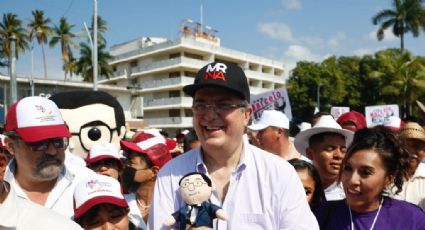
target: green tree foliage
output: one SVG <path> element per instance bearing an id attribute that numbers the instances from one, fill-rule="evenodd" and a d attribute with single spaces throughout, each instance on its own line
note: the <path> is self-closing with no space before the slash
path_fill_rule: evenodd
<path id="1" fill-rule="evenodd" d="M 377 32 L 377 36 L 378 40 L 382 40 L 384 37 L 384 31 L 391 27 L 394 35 L 400 38 L 400 46 L 401 50 L 404 50 L 404 35 L 409 32 L 413 34 L 414 37 L 418 37 L 421 28 L 424 28 L 425 18 L 425 13 L 424 9 L 422 5 L 423 0 L 393 0 L 392 4 L 394 9 L 385 9 L 377 13 L 372 19 L 374 26 L 379 24 L 379 28 Z"/>
<path id="2" fill-rule="evenodd" d="M 91 47 L 85 43 L 80 43 L 80 57 L 76 64 L 77 66 L 77 74 L 81 74 L 84 81 L 93 82 L 93 75 L 92 54 Z M 98 72 L 103 76 L 109 78 L 113 73 L 112 67 L 107 63 L 112 60 L 112 56 L 110 56 L 109 52 L 105 51 L 106 45 L 101 43 L 98 47 Z"/>
<path id="3" fill-rule="evenodd" d="M 63 64 L 63 68 L 65 76 L 63 77 L 66 81 L 68 72 L 71 77 L 74 72 L 75 68 L 75 59 L 73 56 L 71 46 L 78 50 L 79 46 L 72 40 L 76 37 L 71 31 L 75 26 L 68 23 L 65 17 L 62 17 L 59 22 L 59 26 L 56 26 L 52 29 L 53 35 L 49 43 L 50 48 L 55 47 L 59 42 L 61 49 Z"/>
<path id="4" fill-rule="evenodd" d="M 4 65 L 8 65 L 9 61 L 10 51 L 10 38 L 14 35 L 16 39 L 16 52 L 15 54 L 16 58 L 19 58 L 19 54 L 23 52 L 28 49 L 28 36 L 26 31 L 22 25 L 22 21 L 18 17 L 16 14 L 9 13 L 5 13 L 1 22 L 0 23 L 0 39 L 1 53 L 3 54 L 2 61 Z M 7 63 L 4 59 L 8 59 Z"/>
<path id="5" fill-rule="evenodd" d="M 381 77 L 381 92 L 384 98 L 385 96 L 387 101 L 393 101 L 401 105 L 406 116 L 412 115 L 412 105 L 425 91 L 425 59 L 421 57 L 413 57 L 410 52 L 403 52 L 394 49 L 378 52 L 376 56 L 379 63 L 382 67 L 377 70 L 370 73 L 376 77 Z"/>
<path id="6" fill-rule="evenodd" d="M 29 38 L 30 42 L 35 37 L 37 41 L 38 44 L 41 45 L 42 51 L 43 60 L 44 74 L 45 79 L 47 79 L 47 71 L 45 54 L 44 45 L 45 44 L 47 43 L 48 39 L 52 32 L 52 30 L 50 26 L 51 21 L 49 18 L 45 18 L 44 15 L 44 11 L 40 10 L 34 10 L 36 11 L 32 11 L 33 18 L 30 19 L 30 21 L 28 25 L 29 33 Z"/>
<path id="7" fill-rule="evenodd" d="M 107 42 L 104 36 L 108 29 L 107 26 L 107 22 L 104 20 L 99 16 L 97 16 L 97 27 L 98 31 L 97 35 L 98 43 L 101 44 L 99 43 L 107 44 Z M 91 26 L 89 29 L 91 33 L 91 36 L 93 39 L 94 35 L 94 21 L 92 18 Z"/>
<path id="8" fill-rule="evenodd" d="M 331 57 L 319 63 L 309 62 L 299 62 L 289 77 L 287 84 L 289 97 L 290 97 L 293 114 L 303 120 L 310 120 L 314 108 L 317 104 L 317 88 L 320 82 L 322 85 L 320 92 L 321 111 L 329 112 L 325 105 L 329 104 L 333 106 L 347 106 L 358 111 L 363 112 L 365 106 L 384 104 L 399 104 L 402 109 L 402 116 L 406 116 L 415 115 L 412 106 L 415 101 L 425 94 L 425 58 L 421 57 L 414 57 L 408 52 L 397 49 L 390 49 L 377 52 L 375 55 L 366 55 L 362 57 Z"/>

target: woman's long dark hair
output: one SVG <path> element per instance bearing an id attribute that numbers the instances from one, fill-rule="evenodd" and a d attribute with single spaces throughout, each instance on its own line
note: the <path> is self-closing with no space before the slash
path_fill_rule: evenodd
<path id="1" fill-rule="evenodd" d="M 346 153 L 342 162 L 342 166 L 339 175 L 339 181 L 341 181 L 342 172 L 348 160 L 355 153 L 361 150 L 372 149 L 381 157 L 387 176 L 393 177 L 393 184 L 397 189 L 396 194 L 400 192 L 402 189 L 403 182 L 407 179 L 408 159 L 409 155 L 401 146 L 398 139 L 394 135 L 393 133 L 383 126 L 377 126 L 372 128 L 366 128 L 359 130 L 355 133 L 353 141 Z"/>
<path id="2" fill-rule="evenodd" d="M 314 179 L 315 185 L 313 196 L 310 205 L 311 209 L 315 207 L 322 202 L 326 201 L 326 199 L 324 191 L 322 187 L 322 183 L 318 172 L 314 166 L 310 163 L 306 161 L 294 158 L 288 161 L 295 169 L 296 171 L 307 170 L 309 175 Z"/>

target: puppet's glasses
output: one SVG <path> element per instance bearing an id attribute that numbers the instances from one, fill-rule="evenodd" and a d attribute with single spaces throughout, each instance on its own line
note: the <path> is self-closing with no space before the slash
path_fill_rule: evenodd
<path id="1" fill-rule="evenodd" d="M 98 142 L 112 142 L 113 132 L 118 129 L 116 128 L 111 128 L 105 123 L 101 121 L 93 121 L 81 126 L 81 127 L 78 133 L 72 132 L 74 133 L 70 133 L 74 136 L 78 136 L 80 140 L 81 146 L 87 151 L 89 151 L 94 144 Z"/>
<path id="2" fill-rule="evenodd" d="M 200 187 L 204 184 L 208 184 L 207 183 L 201 180 L 197 180 L 193 182 L 191 182 L 185 181 L 181 183 L 180 187 L 185 188 L 190 187 L 188 186 L 193 185 L 195 187 Z"/>

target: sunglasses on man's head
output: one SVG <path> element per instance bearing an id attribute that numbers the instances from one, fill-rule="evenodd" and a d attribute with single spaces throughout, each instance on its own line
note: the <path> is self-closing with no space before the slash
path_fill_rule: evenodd
<path id="1" fill-rule="evenodd" d="M 53 138 L 49 139 L 46 139 L 41 141 L 35 142 L 26 142 L 26 144 L 30 147 L 32 151 L 43 152 L 41 151 L 46 151 L 49 147 L 50 143 L 51 144 L 57 149 L 59 149 L 66 148 L 68 145 L 68 139 L 66 138 Z"/>

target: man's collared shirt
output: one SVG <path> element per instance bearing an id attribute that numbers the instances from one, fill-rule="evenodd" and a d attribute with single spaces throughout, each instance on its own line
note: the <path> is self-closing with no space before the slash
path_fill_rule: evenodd
<path id="1" fill-rule="evenodd" d="M 395 195 L 396 187 L 394 186 L 392 187 L 390 195 L 394 198 L 397 199 L 404 200 L 411 203 L 415 204 L 419 206 L 424 210 L 425 210 L 425 165 L 424 163 L 420 163 L 417 168 L 414 174 L 409 180 L 404 182 L 403 185 L 402 190 L 399 194 Z"/>
<path id="2" fill-rule="evenodd" d="M 317 221 L 311 211 L 306 199 L 306 195 L 301 182 L 294 168 L 283 159 L 251 145 L 244 138 L 244 146 L 240 161 L 231 175 L 227 194 L 222 204 L 217 193 L 214 191 L 210 199 L 212 203 L 221 206 L 228 215 L 228 221 L 214 219 L 214 229 L 318 229 Z M 171 229 L 163 226 L 164 220 L 185 204 L 179 193 L 179 187 L 178 183 L 181 177 L 187 173 L 197 171 L 208 175 L 208 171 L 203 161 L 200 148 L 196 148 L 172 160 L 162 168 L 158 175 L 154 191 L 154 195 L 149 217 L 148 229 Z M 177 225 L 171 228 L 175 229 Z"/>
<path id="3" fill-rule="evenodd" d="M 69 219 L 59 214 L 39 205 L 19 197 L 15 193 L 14 189 L 12 187 L 6 199 L 0 205 L 0 229 L 9 230 L 15 229 L 26 230 L 38 229 L 49 230 L 63 229 L 64 230 L 74 230 L 81 229 L 80 226 L 73 222 Z"/>
<path id="4" fill-rule="evenodd" d="M 332 184 L 324 190 L 324 191 L 326 198 L 327 201 L 340 200 L 344 199 L 345 198 L 345 194 L 341 183 L 334 182 L 333 184 Z"/>
<path id="5" fill-rule="evenodd" d="M 65 164 L 64 169 L 59 176 L 54 187 L 51 192 L 50 192 L 44 205 L 47 208 L 55 211 L 69 218 L 70 218 L 74 215 L 73 202 L 73 195 L 75 187 L 87 174 L 85 173 L 71 171 Z M 16 163 L 14 158 L 8 165 L 5 172 L 4 180 L 8 182 L 15 191 L 16 195 L 17 196 L 24 199 L 30 200 L 27 195 L 18 184 L 15 179 Z"/>

